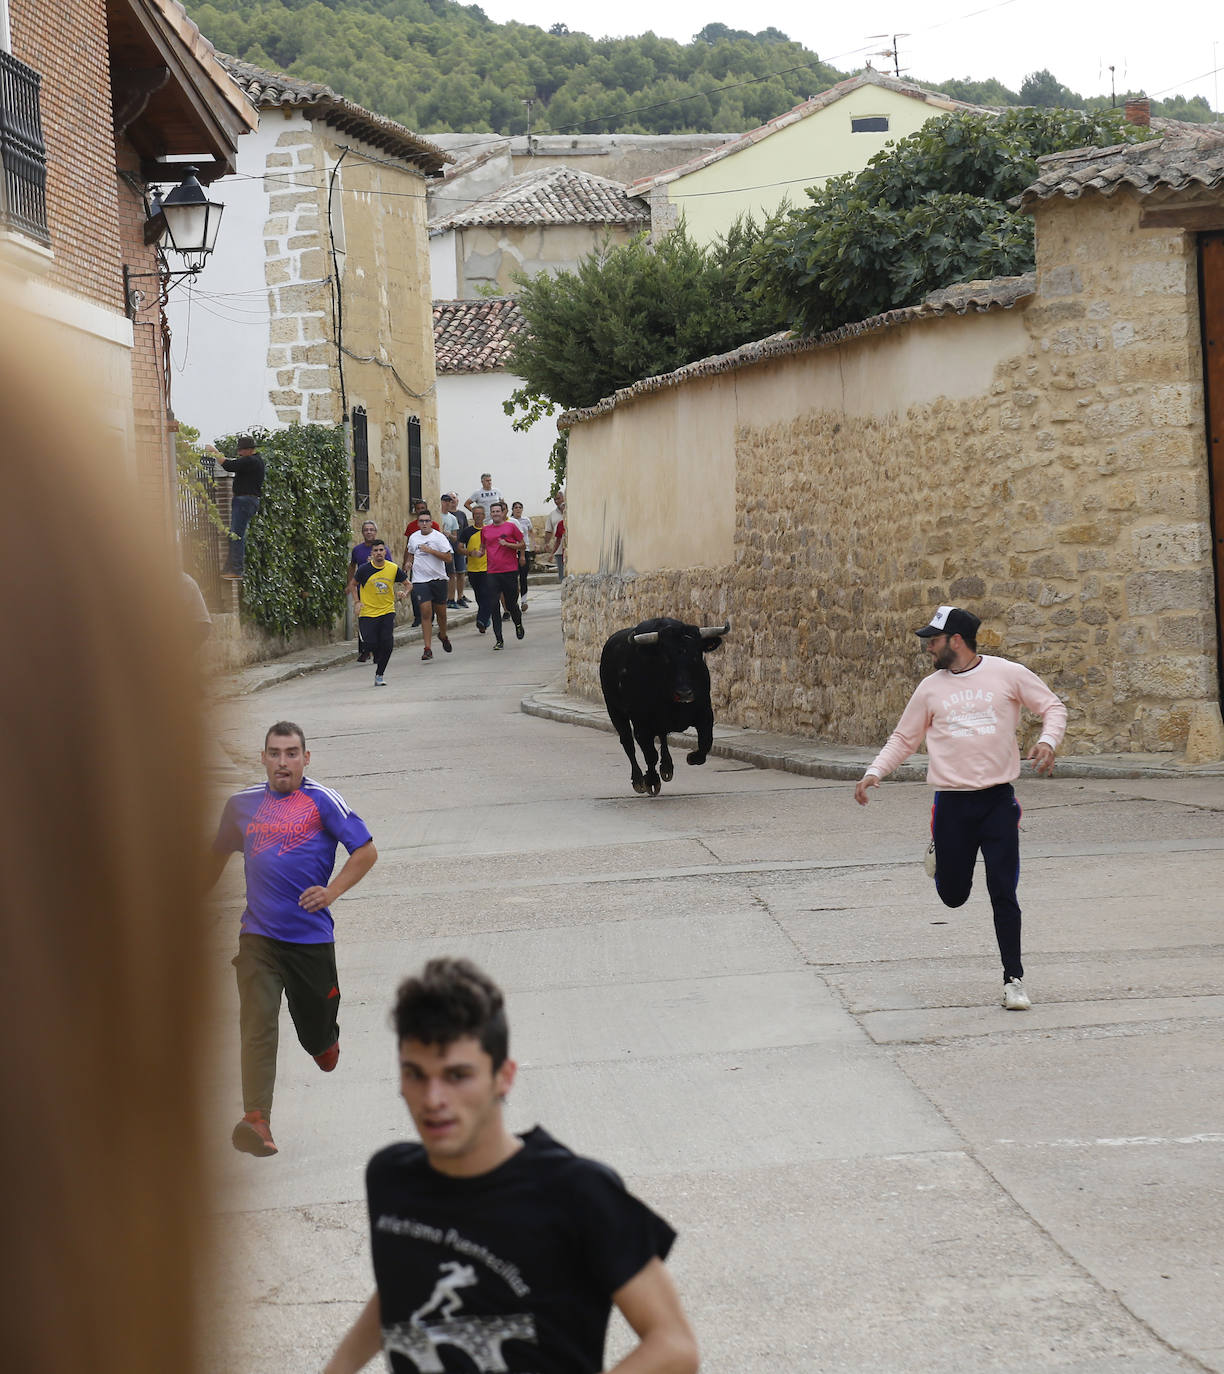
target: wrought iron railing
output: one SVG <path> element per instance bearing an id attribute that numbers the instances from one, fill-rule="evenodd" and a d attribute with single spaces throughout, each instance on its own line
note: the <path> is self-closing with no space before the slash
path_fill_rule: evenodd
<path id="1" fill-rule="evenodd" d="M 210 506 L 215 510 L 217 491 L 215 467 L 211 459 L 205 457 L 190 483 L 180 482 L 177 490 L 179 523 L 184 540 L 183 557 L 184 567 L 196 579 L 211 612 L 220 612 L 223 608 L 221 571 L 223 564 L 222 546 L 228 546 L 228 539 L 216 526 Z"/>
<path id="2" fill-rule="evenodd" d="M 0 166 L 3 174 L 0 180 L 0 227 L 12 229 L 50 247 L 46 215 L 46 152 L 42 134 L 39 96 L 41 80 L 39 73 L 7 52 L 0 52 Z"/>

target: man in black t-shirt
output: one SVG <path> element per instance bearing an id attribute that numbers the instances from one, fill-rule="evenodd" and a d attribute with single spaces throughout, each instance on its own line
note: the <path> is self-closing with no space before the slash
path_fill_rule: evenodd
<path id="1" fill-rule="evenodd" d="M 325 1374 L 355 1374 L 382 1350 L 391 1374 L 509 1371 L 513 1374 L 599 1374 L 612 1304 L 619 1308 L 640 1340 L 630 1359 L 637 1374 L 690 1374 L 698 1368 L 697 1346 L 664 1263 L 675 1237 L 671 1227 L 625 1188 L 619 1177 L 603 1164 L 575 1155 L 538 1127 L 516 1137 L 505 1126 L 503 1108 L 517 1068 L 508 1055 L 508 1032 L 501 991 L 467 959 L 435 959 L 401 985 L 395 1010 L 403 1096 L 422 1141 L 383 1148 L 368 1164 L 367 1187 L 376 1291 L 326 1367 Z"/>
<path id="2" fill-rule="evenodd" d="M 205 450 L 220 460 L 220 466 L 234 477 L 231 499 L 230 537 L 226 567 L 220 575 L 226 579 L 241 580 L 244 574 L 246 530 L 259 509 L 265 475 L 265 463 L 257 450 L 252 435 L 243 435 L 238 437 L 236 458 L 227 460 L 211 445 Z"/>

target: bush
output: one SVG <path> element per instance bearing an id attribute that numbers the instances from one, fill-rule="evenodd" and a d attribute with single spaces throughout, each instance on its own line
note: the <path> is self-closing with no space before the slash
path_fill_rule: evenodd
<path id="1" fill-rule="evenodd" d="M 247 532 L 242 600 L 243 615 L 262 628 L 287 638 L 294 629 L 331 626 L 343 612 L 349 549 L 351 487 L 343 427 L 296 424 L 283 431 L 251 430 L 267 468 L 259 510 Z M 236 456 L 236 435 L 217 442 L 227 459 Z"/>

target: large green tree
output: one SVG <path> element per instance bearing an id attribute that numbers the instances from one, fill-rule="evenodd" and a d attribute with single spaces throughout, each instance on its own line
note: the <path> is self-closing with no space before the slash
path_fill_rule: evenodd
<path id="1" fill-rule="evenodd" d="M 742 289 L 800 333 L 821 333 L 890 309 L 917 303 L 932 290 L 958 281 L 1016 274 L 1033 268 L 1033 222 L 1006 203 L 1036 177 L 1036 157 L 1061 150 L 1143 139 L 1149 131 L 1125 123 L 1119 112 L 1092 114 L 1062 110 L 1017 109 L 995 116 L 966 113 L 943 115 L 873 158 L 862 174 L 833 178 L 821 188 L 809 188 L 810 205 L 774 216 L 749 251 L 739 279 Z"/>

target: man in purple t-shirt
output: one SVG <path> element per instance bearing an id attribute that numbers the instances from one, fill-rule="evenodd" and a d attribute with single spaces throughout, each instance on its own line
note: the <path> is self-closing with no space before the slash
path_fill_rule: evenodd
<path id="1" fill-rule="evenodd" d="M 286 720 L 269 727 L 261 757 L 268 781 L 235 794 L 227 802 L 212 849 L 208 888 L 218 881 L 231 853 L 243 852 L 247 900 L 241 923 L 238 954 L 233 961 L 238 980 L 244 1115 L 231 1133 L 234 1148 L 263 1158 L 278 1152 L 270 1131 L 281 999 L 285 994 L 300 1044 L 325 1073 L 334 1070 L 339 1059 L 338 988 L 331 903 L 363 878 L 378 858 L 369 830 L 338 793 L 304 776 L 310 758 L 302 729 Z M 350 854 L 341 871 L 332 877 L 338 844 L 343 844 Z"/>
<path id="2" fill-rule="evenodd" d="M 362 541 L 351 550 L 346 591 L 348 596 L 352 599 L 354 619 L 358 622 L 357 638 L 358 642 L 358 663 L 367 663 L 372 655 L 371 647 L 365 644 L 361 635 L 359 611 L 359 589 L 356 582 L 356 574 L 358 569 L 370 561 L 373 543 L 378 534 L 376 522 L 367 519 L 361 526 Z"/>

